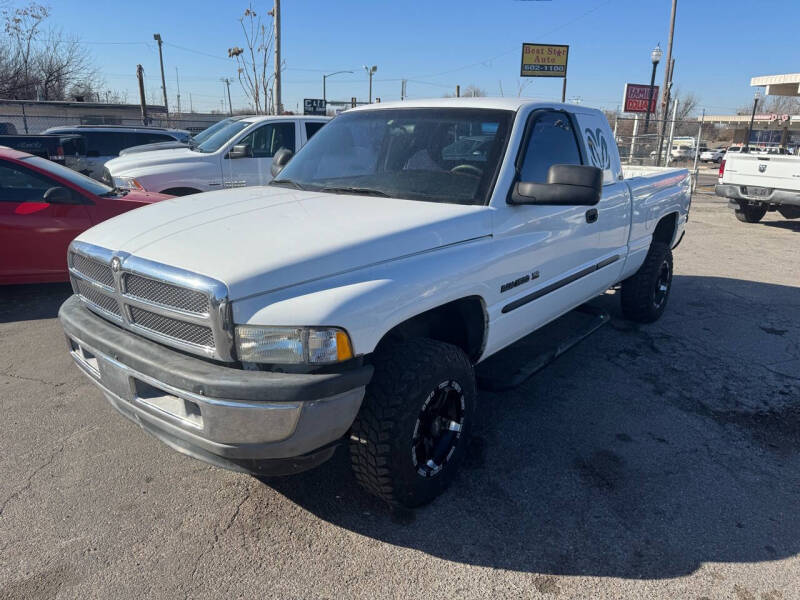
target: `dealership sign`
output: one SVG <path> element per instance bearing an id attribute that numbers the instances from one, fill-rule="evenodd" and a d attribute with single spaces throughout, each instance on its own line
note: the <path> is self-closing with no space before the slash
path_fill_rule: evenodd
<path id="1" fill-rule="evenodd" d="M 566 78 L 569 45 L 554 45 L 523 43 L 520 76 L 525 77 L 555 77 Z"/>
<path id="2" fill-rule="evenodd" d="M 326 100 L 322 99 L 304 99 L 304 115 L 312 115 L 325 116 L 327 107 L 326 106 Z"/>
<path id="3" fill-rule="evenodd" d="M 648 100 L 651 90 L 649 85 L 635 84 L 629 83 L 625 85 L 624 96 L 624 108 L 623 112 L 630 113 L 648 113 Z M 659 86 L 653 86 L 652 91 L 652 96 L 650 100 L 650 113 L 655 114 L 659 92 Z"/>

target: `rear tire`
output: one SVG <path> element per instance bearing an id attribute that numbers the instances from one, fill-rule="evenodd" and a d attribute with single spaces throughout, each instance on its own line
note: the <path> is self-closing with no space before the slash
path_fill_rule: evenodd
<path id="1" fill-rule="evenodd" d="M 445 490 L 453 478 L 464 456 L 474 414 L 477 392 L 473 368 L 466 354 L 457 346 L 425 338 L 420 338 L 392 345 L 377 353 L 373 361 L 375 372 L 358 415 L 353 425 L 350 446 L 351 463 L 357 481 L 368 491 L 393 506 L 417 507 L 428 503 Z"/>
<path id="2" fill-rule="evenodd" d="M 653 241 L 643 264 L 634 275 L 622 282 L 621 291 L 621 305 L 623 314 L 626 319 L 641 323 L 651 323 L 659 319 L 664 312 L 671 289 L 673 266 L 673 259 L 670 246 L 666 243 Z"/>
<path id="3" fill-rule="evenodd" d="M 767 207 L 763 207 L 745 204 L 740 204 L 739 208 L 735 209 L 735 214 L 737 219 L 742 222 L 749 223 L 757 223 L 764 217 L 767 211 Z"/>

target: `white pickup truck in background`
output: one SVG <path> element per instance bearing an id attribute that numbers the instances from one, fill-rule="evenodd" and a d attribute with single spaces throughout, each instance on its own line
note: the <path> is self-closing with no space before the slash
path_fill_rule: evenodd
<path id="1" fill-rule="evenodd" d="M 124 189 L 136 189 L 180 196 L 230 187 L 241 187 L 267 184 L 271 179 L 270 168 L 273 155 L 282 148 L 294 153 L 306 143 L 330 118 L 323 117 L 279 116 L 253 116 L 227 120 L 222 127 L 218 127 L 198 144 L 186 147 L 126 154 L 105 163 L 103 179 L 108 184 Z"/>
<path id="2" fill-rule="evenodd" d="M 784 217 L 788 219 L 800 218 L 800 157 L 784 154 L 772 153 L 728 152 L 720 165 L 719 174 L 719 181 L 715 188 L 716 195 L 729 199 L 729 205 L 734 208 L 736 217 L 741 221 L 747 223 L 758 223 L 768 211 L 777 211 Z"/>
<path id="3" fill-rule="evenodd" d="M 688 170 L 639 167 L 624 172 L 606 117 L 597 109 L 512 98 L 454 98 L 378 104 L 347 111 L 328 124 L 289 162 L 287 152 L 274 158 L 275 179 L 266 187 L 227 190 L 156 204 L 110 220 L 78 236 L 68 257 L 74 294 L 59 311 L 74 361 L 121 413 L 178 451 L 226 468 L 261 474 L 293 473 L 325 462 L 341 443 L 349 446 L 354 475 L 367 490 L 393 505 L 417 506 L 428 502 L 444 489 L 461 463 L 475 418 L 477 391 L 473 366 L 618 283 L 624 316 L 647 324 L 664 312 L 672 285 L 672 250 L 682 238 L 691 200 Z"/>

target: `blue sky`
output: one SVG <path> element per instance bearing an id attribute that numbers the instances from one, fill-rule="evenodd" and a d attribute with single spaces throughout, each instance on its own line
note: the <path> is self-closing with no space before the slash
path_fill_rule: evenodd
<path id="1" fill-rule="evenodd" d="M 425 2 L 282 0 L 284 105 L 294 110 L 304 97 L 322 97 L 322 73 L 345 69 L 354 71 L 328 80 L 329 99 L 367 98 L 368 84 L 362 64 L 377 65 L 373 94 L 385 100 L 399 99 L 402 78 L 408 79 L 407 93 L 410 98 L 435 97 L 454 91 L 455 85 L 477 85 L 492 95 L 517 95 L 519 84 L 525 85 L 523 96 L 547 99 L 560 99 L 561 79 L 518 78 L 521 42 L 569 44 L 568 98 L 580 97 L 585 105 L 614 108 L 620 103 L 625 82 L 648 83 L 651 65 L 648 53 L 659 41 L 666 52 L 670 0 L 441 0 Z M 219 109 L 223 93 L 222 77 L 235 78 L 235 67 L 227 56 L 227 48 L 243 43 L 237 19 L 248 3 L 244 0 L 101 2 L 93 0 L 66 0 L 52 4 L 51 24 L 80 37 L 91 52 L 110 90 L 126 90 L 130 102 L 138 100 L 134 67 L 141 61 L 145 70 L 148 96 L 160 93 L 158 54 L 152 34 L 159 31 L 165 41 L 164 55 L 170 104 L 175 104 L 175 67 L 179 68 L 182 106 L 188 107 L 190 93 L 195 110 Z M 709 113 L 730 113 L 751 101 L 750 76 L 800 71 L 800 47 L 796 44 L 800 0 L 680 0 L 678 7 L 673 55 L 676 59 L 675 82 L 680 91 L 693 91 Z M 234 108 L 247 106 L 238 82 L 231 84 Z M 255 9 L 266 12 L 272 3 L 255 1 Z M 663 59 L 656 80 L 663 81 Z"/>

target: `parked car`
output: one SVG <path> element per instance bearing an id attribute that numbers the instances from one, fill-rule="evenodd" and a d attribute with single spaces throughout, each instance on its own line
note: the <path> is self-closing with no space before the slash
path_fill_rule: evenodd
<path id="1" fill-rule="evenodd" d="M 734 209 L 737 219 L 745 223 L 757 223 L 769 212 L 776 211 L 788 219 L 800 218 L 800 157 L 786 154 L 770 154 L 766 151 L 758 153 L 749 152 L 729 153 L 721 163 L 719 171 L 719 181 L 715 188 L 716 195 L 728 198 L 730 208 Z"/>
<path id="2" fill-rule="evenodd" d="M 85 230 L 107 219 L 138 207 L 164 199 L 168 196 L 137 191 L 131 192 L 116 190 L 61 165 L 40 157 L 10 149 L 0 149 L 0 284 L 68 281 L 67 248 L 72 239 Z"/>
<path id="3" fill-rule="evenodd" d="M 330 458 L 338 444 L 348 445 L 356 479 L 369 491 L 393 505 L 418 506 L 444 490 L 463 459 L 475 415 L 476 381 L 472 366 L 619 283 L 623 314 L 636 322 L 654 322 L 665 311 L 672 281 L 672 249 L 682 237 L 691 199 L 688 170 L 640 167 L 624 172 L 607 120 L 601 110 L 508 98 L 454 98 L 376 104 L 347 111 L 328 124 L 286 165 L 288 150 L 274 157 L 275 180 L 265 187 L 227 190 L 154 205 L 98 226 L 78 237 L 69 250 L 75 294 L 59 309 L 75 363 L 120 412 L 180 452 L 220 466 L 262 474 L 284 474 L 310 468 Z M 476 132 L 492 132 L 489 151 L 448 160 L 442 149 Z"/>
<path id="4" fill-rule="evenodd" d="M 81 136 L 70 134 L 54 134 L 50 135 L 38 134 L 19 134 L 15 135 L 0 135 L 0 146 L 11 148 L 53 161 L 78 171 L 80 164 L 81 156 L 85 154 L 84 140 Z"/>
<path id="5" fill-rule="evenodd" d="M 187 142 L 190 136 L 189 131 L 156 127 L 104 125 L 100 126 L 92 125 L 81 125 L 79 126 L 69 126 L 53 127 L 44 131 L 45 134 L 74 134 L 81 135 L 85 141 L 85 153 L 81 158 L 78 170 L 82 173 L 100 181 L 103 173 L 103 165 L 109 160 L 118 156 L 122 149 L 133 146 L 156 142 L 169 141 L 176 141 Z"/>
<path id="6" fill-rule="evenodd" d="M 282 147 L 294 153 L 330 119 L 323 117 L 286 116 L 254 116 L 230 121 L 196 146 L 121 156 L 106 163 L 105 180 L 118 187 L 162 192 L 178 196 L 229 187 L 264 185 L 271 180 L 270 169 L 273 155 Z"/>
<path id="7" fill-rule="evenodd" d="M 718 148 L 714 149 L 708 149 L 701 153 L 699 157 L 700 161 L 705 162 L 712 162 L 719 163 L 723 158 L 725 154 L 726 150 L 725 148 Z"/>
<path id="8" fill-rule="evenodd" d="M 198 145 L 206 139 L 231 122 L 240 120 L 248 116 L 233 116 L 214 123 L 209 127 L 194 135 L 190 135 L 188 139 L 184 141 L 176 140 L 158 142 L 129 147 L 120 151 L 119 156 L 124 156 L 130 154 L 175 148 L 185 148 Z"/>

